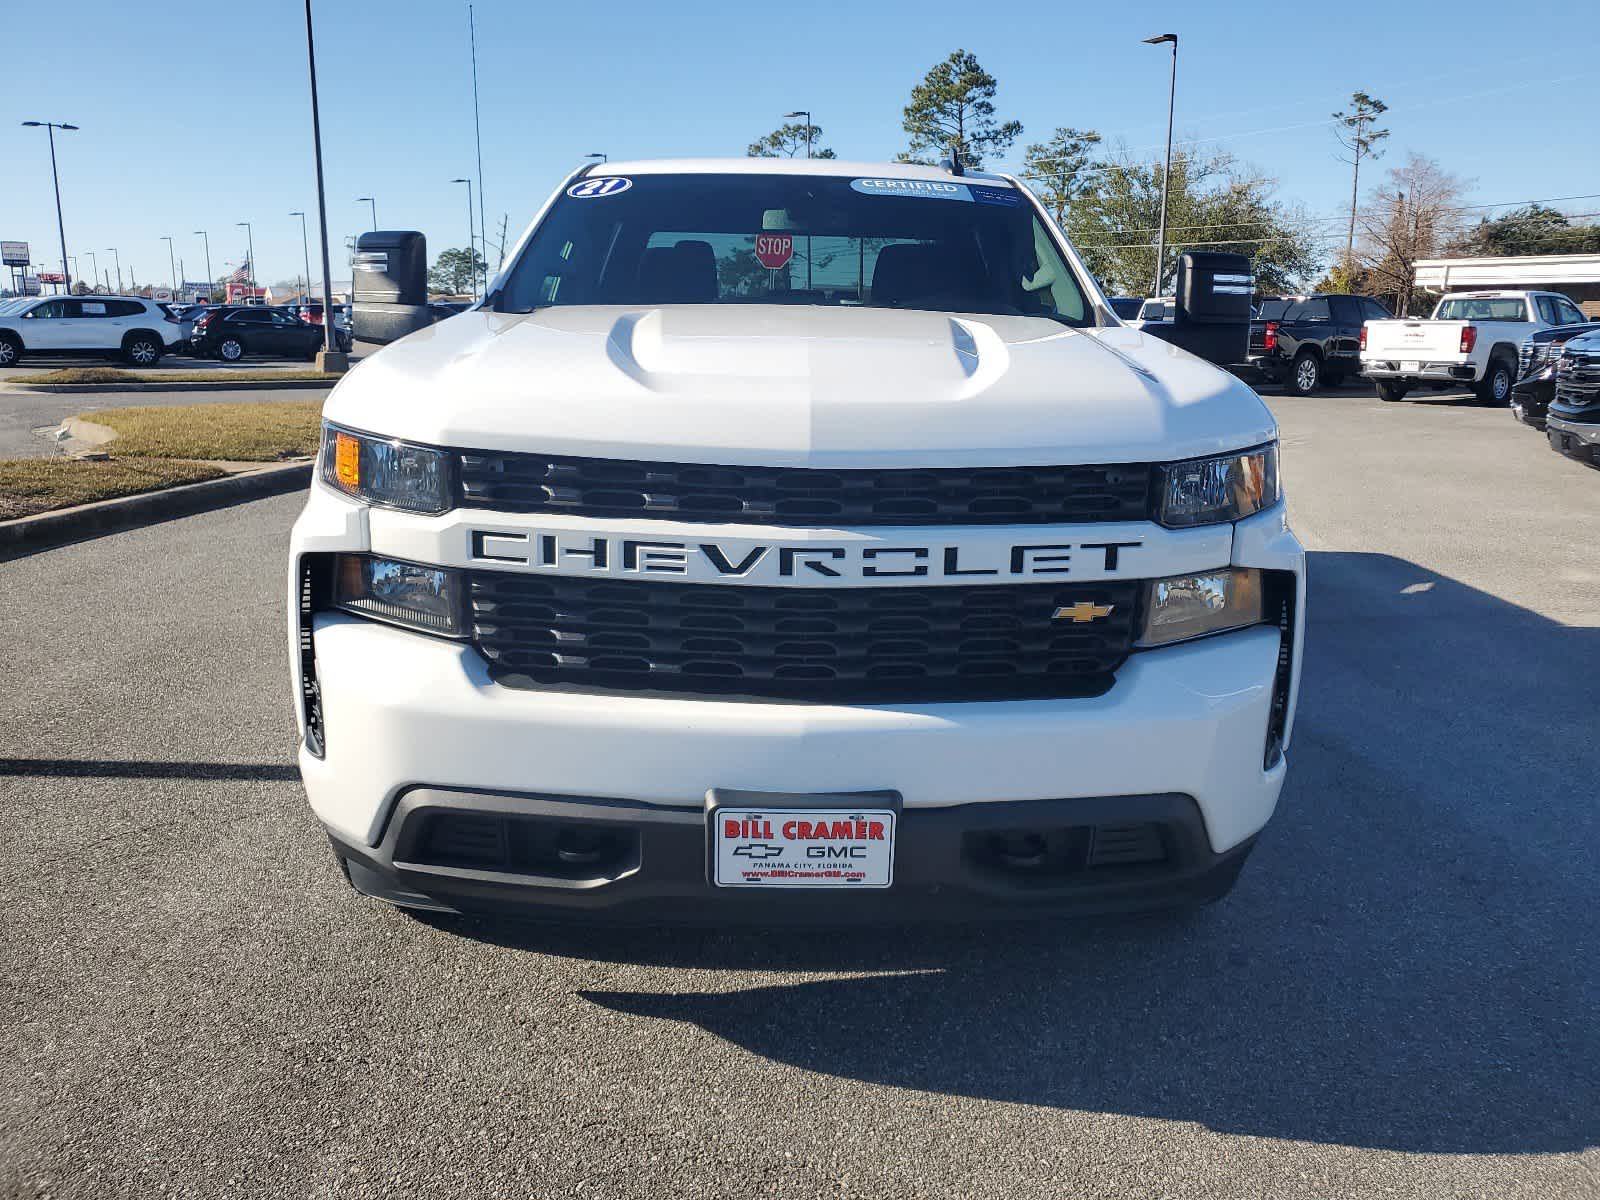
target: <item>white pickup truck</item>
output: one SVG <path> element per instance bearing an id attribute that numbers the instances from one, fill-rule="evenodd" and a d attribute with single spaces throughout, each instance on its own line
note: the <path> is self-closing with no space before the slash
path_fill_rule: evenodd
<path id="1" fill-rule="evenodd" d="M 800 918 L 844 923 L 888 917 L 1122 910 L 1218 898 L 1230 885 L 1282 788 L 1302 653 L 1304 556 L 1285 519 L 1273 416 L 1247 385 L 1209 363 L 1123 324 L 1037 199 L 1013 178 L 898 164 L 742 159 L 587 165 L 562 182 L 479 305 L 385 346 L 342 380 L 327 401 L 320 464 L 291 545 L 289 624 L 305 788 L 352 886 L 398 905 L 452 911 L 501 908 L 629 920 Z"/>
<path id="2" fill-rule="evenodd" d="M 1363 373 L 1374 381 L 1378 396 L 1385 401 L 1400 401 L 1411 388 L 1423 382 L 1473 387 L 1481 404 L 1505 404 L 1517 376 L 1518 347 L 1523 336 L 1540 329 L 1585 321 L 1573 301 L 1558 293 L 1526 291 L 1476 291 L 1445 295 L 1437 305 L 1430 319 L 1404 318 L 1365 321 L 1360 336 L 1360 359 Z"/>

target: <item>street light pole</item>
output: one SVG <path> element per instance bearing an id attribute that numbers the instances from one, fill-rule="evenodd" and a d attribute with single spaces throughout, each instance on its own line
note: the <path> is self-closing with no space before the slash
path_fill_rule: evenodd
<path id="1" fill-rule="evenodd" d="M 254 294 L 258 289 L 258 282 L 256 274 L 257 266 L 253 250 L 253 230 L 249 222 L 242 221 L 235 224 L 247 228 L 248 259 L 249 269 L 249 284 L 253 300 Z"/>
<path id="2" fill-rule="evenodd" d="M 66 294 L 71 295 L 71 275 L 68 264 L 60 195 L 59 181 L 53 137 L 54 130 L 58 128 L 67 131 L 74 131 L 79 128 L 75 124 L 33 121 L 26 121 L 21 124 L 26 127 L 46 127 L 49 142 L 55 194 L 62 261 L 62 272 L 66 280 L 65 288 Z"/>
<path id="3" fill-rule="evenodd" d="M 216 275 L 211 274 L 211 235 L 203 229 L 198 229 L 194 231 L 205 239 L 205 300 L 210 304 L 211 298 L 211 289 L 216 283 Z"/>
<path id="4" fill-rule="evenodd" d="M 1143 39 L 1146 44 L 1161 44 L 1170 42 L 1172 49 L 1166 146 L 1161 205 L 1158 226 L 1158 238 L 1152 298 L 1162 297 L 1163 269 L 1166 224 L 1172 155 L 1172 142 L 1178 38 L 1176 33 L 1165 33 L 1154 37 Z"/>
<path id="5" fill-rule="evenodd" d="M 785 114 L 785 118 L 803 117 L 805 122 L 804 126 L 805 136 L 805 157 L 809 161 L 812 155 L 812 113 L 808 110 L 796 110 Z M 812 239 L 808 231 L 806 239 L 807 291 L 811 290 L 813 285 L 812 272 Z"/>
<path id="6" fill-rule="evenodd" d="M 97 293 L 99 288 L 99 271 L 96 252 L 90 250 L 85 252 L 87 257 L 91 258 L 92 281 L 91 292 Z"/>
<path id="7" fill-rule="evenodd" d="M 375 198 L 370 197 L 359 197 L 356 202 L 368 202 L 371 206 L 371 212 L 372 226 L 374 233 L 377 229 L 375 202 Z"/>
<path id="8" fill-rule="evenodd" d="M 169 235 L 163 235 L 161 239 L 168 242 L 169 252 L 169 268 L 172 292 L 175 298 L 178 294 L 176 265 L 174 258 L 173 238 Z"/>
<path id="9" fill-rule="evenodd" d="M 288 214 L 300 217 L 302 226 L 303 258 L 305 269 L 305 292 L 301 296 L 302 302 L 308 301 L 310 284 L 308 243 L 307 239 L 306 214 L 301 210 L 297 210 Z M 325 319 L 331 314 L 332 308 L 331 297 L 324 297 Z"/>
<path id="10" fill-rule="evenodd" d="M 805 121 L 805 158 L 809 160 L 812 156 L 812 113 L 808 110 L 797 110 L 784 114 L 785 118 L 804 117 Z"/>
<path id="11" fill-rule="evenodd" d="M 467 190 L 467 208 L 469 220 L 469 257 L 470 275 L 472 282 L 472 291 L 474 302 L 478 297 L 478 275 L 476 263 L 475 236 L 473 222 L 472 182 L 470 178 L 456 178 L 450 182 L 466 184 Z"/>
<path id="12" fill-rule="evenodd" d="M 122 294 L 123 290 L 123 281 L 120 266 L 120 254 L 118 248 L 106 248 L 107 251 L 113 253 L 117 277 L 117 294 Z"/>
<path id="13" fill-rule="evenodd" d="M 475 41 L 475 18 L 473 6 L 469 2 L 469 29 L 471 44 L 477 175 L 479 185 L 478 192 L 478 224 L 483 233 L 484 244 L 485 274 L 487 270 L 487 227 L 483 209 L 484 203 L 484 192 L 482 185 L 481 122 L 479 113 L 477 68 Z M 469 217 L 471 202 L 469 181 Z M 476 282 L 476 267 L 474 263 L 474 278 Z"/>
<path id="14" fill-rule="evenodd" d="M 340 373 L 346 368 L 346 361 L 336 348 L 331 271 L 328 244 L 325 193 L 315 58 L 311 0 L 305 0 L 305 11 L 311 108 L 319 219 L 320 255 L 324 289 L 324 348 L 319 357 L 319 368 L 325 373 Z M 351 304 L 353 309 L 353 280 Z"/>

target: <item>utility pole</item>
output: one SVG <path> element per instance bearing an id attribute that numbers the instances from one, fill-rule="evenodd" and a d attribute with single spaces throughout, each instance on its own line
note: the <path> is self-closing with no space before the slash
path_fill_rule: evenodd
<path id="1" fill-rule="evenodd" d="M 215 278 L 212 273 L 211 260 L 209 254 L 209 239 L 207 230 L 193 231 L 203 237 L 205 248 L 205 256 L 207 275 L 206 283 L 207 287 L 207 301 L 210 302 L 215 282 Z"/>
<path id="2" fill-rule="evenodd" d="M 484 197 L 481 142 L 481 124 L 478 95 L 478 84 L 475 39 L 475 17 L 473 5 L 469 3 L 469 32 L 471 43 L 473 93 L 478 189 L 478 227 L 487 238 L 487 227 L 484 215 Z M 485 271 L 487 268 L 487 244 L 485 239 L 484 249 Z M 469 226 L 471 199 L 469 182 Z M 474 264 L 474 277 L 476 280 L 476 268 Z"/>
<path id="3" fill-rule="evenodd" d="M 467 190 L 467 209 L 469 220 L 469 269 L 472 286 L 472 294 L 475 302 L 478 298 L 478 275 L 476 245 L 473 220 L 472 182 L 470 178 L 456 178 L 450 182 L 466 184 Z M 485 241 L 485 266 L 487 258 L 487 245 Z"/>
<path id="4" fill-rule="evenodd" d="M 1165 33 L 1154 37 L 1143 39 L 1146 44 L 1161 44 L 1170 42 L 1172 47 L 1171 70 L 1165 161 L 1158 231 L 1158 237 L 1152 298 L 1160 298 L 1163 292 L 1165 237 L 1172 154 L 1172 139 L 1175 98 L 1175 86 L 1178 45 L 1178 35 L 1174 33 Z"/>
<path id="5" fill-rule="evenodd" d="M 236 225 L 245 227 L 247 231 L 248 253 L 248 267 L 249 285 L 252 295 L 258 290 L 256 273 L 257 267 L 253 250 L 253 230 L 249 221 L 236 222 Z"/>
<path id="6" fill-rule="evenodd" d="M 174 257 L 173 240 L 170 235 L 163 235 L 161 239 L 168 243 L 169 253 L 169 268 L 171 283 L 171 287 L 174 297 L 178 295 L 177 272 Z"/>
<path id="7" fill-rule="evenodd" d="M 347 359 L 337 349 L 327 234 L 326 207 L 314 43 L 312 12 L 312 0 L 305 0 L 305 11 L 311 107 L 319 218 L 320 253 L 324 290 L 324 350 L 318 354 L 318 366 L 325 373 L 342 373 L 347 367 Z"/>
<path id="8" fill-rule="evenodd" d="M 55 130 L 74 131 L 79 128 L 75 124 L 33 121 L 25 121 L 21 124 L 26 127 L 46 127 L 49 143 L 58 220 L 62 265 L 62 272 L 66 279 L 65 289 L 67 294 L 71 295 L 71 275 L 68 264 L 61 205 L 59 180 L 53 136 Z"/>
<path id="9" fill-rule="evenodd" d="M 302 303 L 309 299 L 310 274 L 306 219 L 305 211 L 297 210 L 288 214 L 300 217 L 302 226 L 303 258 L 305 269 L 305 288 L 301 296 Z M 331 313 L 332 297 L 324 296 L 325 317 Z"/>

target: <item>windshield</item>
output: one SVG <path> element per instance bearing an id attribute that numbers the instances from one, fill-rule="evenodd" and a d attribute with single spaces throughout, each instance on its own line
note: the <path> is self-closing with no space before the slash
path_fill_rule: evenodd
<path id="1" fill-rule="evenodd" d="M 1259 307 L 1257 319 L 1274 321 L 1282 319 L 1284 314 L 1296 301 L 1290 299 L 1268 299 L 1262 301 Z"/>
<path id="2" fill-rule="evenodd" d="M 1492 298 L 1480 298 L 1459 297 L 1442 300 L 1433 316 L 1436 320 L 1488 320 L 1521 321 L 1528 319 L 1525 302 L 1522 297 Z"/>
<path id="3" fill-rule="evenodd" d="M 761 175 L 674 175 L 589 177 L 565 189 L 509 272 L 495 308 L 519 313 L 550 305 L 791 304 L 876 307 L 1044 317 L 1079 326 L 1093 323 L 1084 293 L 1023 194 L 1007 185 L 880 178 Z"/>

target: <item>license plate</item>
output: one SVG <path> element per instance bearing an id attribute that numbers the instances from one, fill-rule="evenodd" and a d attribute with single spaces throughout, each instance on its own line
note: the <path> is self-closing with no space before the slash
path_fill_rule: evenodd
<path id="1" fill-rule="evenodd" d="M 752 809 L 716 808 L 711 817 L 713 883 L 720 887 L 800 888 L 886 888 L 892 885 L 896 812 L 883 809 Z"/>
<path id="2" fill-rule="evenodd" d="M 1401 369 L 1403 373 L 1413 374 L 1420 373 L 1421 365 L 1420 361 L 1408 361 L 1401 363 Z"/>

